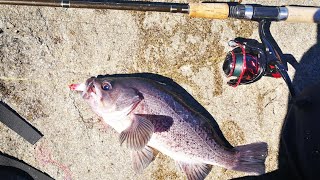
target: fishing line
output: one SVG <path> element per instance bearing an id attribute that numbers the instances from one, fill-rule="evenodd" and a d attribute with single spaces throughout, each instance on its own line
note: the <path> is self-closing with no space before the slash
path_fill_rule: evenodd
<path id="1" fill-rule="evenodd" d="M 64 180 L 72 180 L 72 175 L 70 170 L 69 167 L 53 159 L 52 156 L 51 152 L 41 144 L 39 144 L 36 148 L 36 158 L 39 163 L 43 165 L 45 165 L 50 164 L 55 166 L 60 170 L 63 172 L 64 176 Z"/>

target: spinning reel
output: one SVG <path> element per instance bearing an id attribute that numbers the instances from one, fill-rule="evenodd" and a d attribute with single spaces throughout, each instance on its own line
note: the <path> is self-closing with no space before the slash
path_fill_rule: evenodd
<path id="1" fill-rule="evenodd" d="M 262 44 L 257 43 L 257 41 L 253 40 L 244 39 L 240 40 L 235 40 L 229 41 L 229 46 L 233 48 L 226 56 L 225 60 L 223 64 L 223 71 L 227 77 L 236 77 L 236 79 L 232 79 L 228 81 L 228 85 L 235 87 L 239 85 L 248 84 L 258 81 L 262 76 L 267 76 L 275 78 L 279 78 L 282 77 L 285 81 L 289 89 L 291 96 L 294 96 L 295 93 L 289 76 L 285 67 L 282 59 L 272 44 L 272 43 L 267 37 L 266 32 L 270 25 L 269 21 L 262 20 L 259 24 L 259 34 Z"/>

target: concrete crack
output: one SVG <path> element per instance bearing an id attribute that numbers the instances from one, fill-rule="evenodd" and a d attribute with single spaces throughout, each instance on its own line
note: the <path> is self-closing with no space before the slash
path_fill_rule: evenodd
<path id="1" fill-rule="evenodd" d="M 37 13 L 43 21 L 44 22 L 44 26 L 48 32 L 49 28 L 47 23 L 47 19 L 44 17 L 42 12 L 40 8 L 38 8 L 37 11 Z"/>
<path id="2" fill-rule="evenodd" d="M 99 121 L 95 122 L 93 120 L 93 118 L 90 118 L 88 121 L 88 119 L 86 120 L 81 112 L 79 108 L 76 104 L 76 103 L 75 99 L 71 96 L 71 93 L 69 93 L 69 96 L 72 100 L 73 105 L 77 111 L 80 118 L 83 123 L 86 127 L 86 128 L 91 129 L 93 128 L 94 124 L 98 122 Z"/>
<path id="3" fill-rule="evenodd" d="M 86 123 L 83 116 L 78 107 L 76 104 L 75 100 L 71 95 L 71 93 L 69 93 L 70 100 L 71 98 L 72 100 L 73 105 L 77 111 L 79 116 L 82 121 L 82 122 Z"/>
<path id="4" fill-rule="evenodd" d="M 278 97 L 277 96 L 273 98 L 263 107 L 265 108 L 270 104 L 274 101 L 272 100 L 274 100 Z"/>

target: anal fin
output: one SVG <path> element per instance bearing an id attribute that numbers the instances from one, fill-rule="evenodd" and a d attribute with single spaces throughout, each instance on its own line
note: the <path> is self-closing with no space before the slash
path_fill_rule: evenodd
<path id="1" fill-rule="evenodd" d="M 157 155 L 158 151 L 148 146 L 144 146 L 146 147 L 140 150 L 136 150 L 132 151 L 131 156 L 133 164 L 133 168 L 135 172 L 140 173 L 154 160 L 156 155 Z"/>
<path id="2" fill-rule="evenodd" d="M 201 163 L 189 163 L 178 161 L 176 161 L 181 171 L 182 170 L 186 175 L 188 180 L 204 180 L 205 178 L 210 172 L 212 168 L 212 165 Z"/>

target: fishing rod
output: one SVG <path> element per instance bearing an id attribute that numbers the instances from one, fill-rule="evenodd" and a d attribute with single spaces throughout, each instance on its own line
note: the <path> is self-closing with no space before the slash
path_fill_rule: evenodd
<path id="1" fill-rule="evenodd" d="M 219 19 L 235 18 L 236 19 L 244 19 L 258 21 L 262 20 L 279 21 L 295 22 L 318 23 L 320 22 L 320 7 L 286 6 L 266 6 L 255 4 L 240 4 L 233 2 L 214 2 L 192 3 L 178 3 L 156 2 L 135 1 L 111 0 L 0 0 L 0 4 L 7 5 L 43 6 L 55 7 L 74 8 L 106 9 L 124 10 L 143 11 L 152 11 L 161 12 L 180 13 L 189 14 L 190 17 L 202 18 Z"/>
<path id="2" fill-rule="evenodd" d="M 145 11 L 180 13 L 189 14 L 190 17 L 217 19 L 225 19 L 230 18 L 251 20 L 259 22 L 259 35 L 262 43 L 253 43 L 248 38 L 241 41 L 235 40 L 229 41 L 229 46 L 233 48 L 226 56 L 222 69 L 227 77 L 236 77 L 236 79 L 232 79 L 228 81 L 229 85 L 234 87 L 241 85 L 250 84 L 259 80 L 263 76 L 267 76 L 275 78 L 283 78 L 287 85 L 290 93 L 293 98 L 296 94 L 290 78 L 287 73 L 286 60 L 278 47 L 276 43 L 272 38 L 269 28 L 272 21 L 300 22 L 311 23 L 320 23 L 320 7 L 284 6 L 266 6 L 255 4 L 240 4 L 236 2 L 219 2 L 187 3 L 150 2 L 142 1 L 105 0 L 16 0 L 0 0 L 0 5 L 8 5 L 42 6 L 72 8 L 108 9 L 122 10 Z"/>

